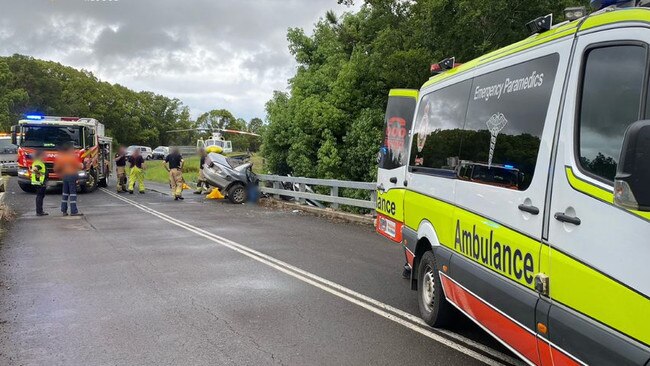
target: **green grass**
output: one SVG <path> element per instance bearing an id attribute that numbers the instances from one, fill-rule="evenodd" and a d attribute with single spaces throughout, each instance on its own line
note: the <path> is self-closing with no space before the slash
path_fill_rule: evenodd
<path id="1" fill-rule="evenodd" d="M 164 166 L 164 162 L 160 160 L 151 160 L 145 162 L 145 180 L 163 183 L 169 182 L 169 175 Z M 185 157 L 183 176 L 187 183 L 193 183 L 197 181 L 199 168 L 199 157 L 197 156 Z M 258 154 L 254 154 L 251 159 L 253 163 L 253 169 L 255 173 L 262 173 L 264 170 L 263 158 Z M 233 153 L 233 155 L 237 155 L 237 153 Z"/>

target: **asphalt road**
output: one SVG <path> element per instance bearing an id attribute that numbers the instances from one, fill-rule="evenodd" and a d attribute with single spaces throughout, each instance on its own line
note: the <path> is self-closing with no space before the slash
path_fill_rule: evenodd
<path id="1" fill-rule="evenodd" d="M 185 202 L 175 202 L 167 195 L 151 191 L 144 195 L 117 195 L 111 191 L 100 191 L 78 197 L 82 217 L 61 217 L 58 212 L 59 194 L 49 194 L 44 202 L 50 217 L 38 218 L 33 213 L 34 196 L 22 193 L 13 182 L 6 196 L 7 203 L 16 211 L 17 217 L 3 236 L 0 248 L 0 365 L 459 365 L 519 363 L 499 345 L 466 319 L 450 330 L 433 330 L 418 323 L 416 296 L 400 276 L 403 254 L 400 247 L 377 236 L 370 227 L 333 222 L 306 214 L 217 201 L 207 201 L 187 193 Z"/>

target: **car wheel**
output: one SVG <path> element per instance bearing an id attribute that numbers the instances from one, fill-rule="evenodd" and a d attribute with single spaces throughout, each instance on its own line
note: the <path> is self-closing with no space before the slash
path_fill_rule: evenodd
<path id="1" fill-rule="evenodd" d="M 35 192 L 35 188 L 30 183 L 26 183 L 18 182 L 20 189 L 27 193 L 33 193 Z"/>
<path id="2" fill-rule="evenodd" d="M 451 323 L 455 315 L 452 306 L 445 298 L 434 253 L 428 250 L 422 257 L 419 264 L 418 275 L 418 303 L 421 316 L 426 323 L 433 327 L 441 327 Z"/>
<path id="3" fill-rule="evenodd" d="M 228 191 L 228 197 L 231 202 L 235 204 L 241 204 L 245 202 L 247 198 L 247 194 L 246 190 L 244 186 L 240 184 L 233 184 Z"/>

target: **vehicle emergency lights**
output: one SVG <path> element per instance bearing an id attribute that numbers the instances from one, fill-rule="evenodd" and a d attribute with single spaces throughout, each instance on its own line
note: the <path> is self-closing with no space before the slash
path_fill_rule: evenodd
<path id="1" fill-rule="evenodd" d="M 447 70 L 449 70 L 460 65 L 461 64 L 455 63 L 455 57 L 451 57 L 443 60 L 438 63 L 434 64 L 431 65 L 430 71 L 432 76 L 439 74 Z"/>
<path id="2" fill-rule="evenodd" d="M 586 7 L 582 6 L 580 7 L 570 7 L 565 9 L 564 11 L 565 19 L 571 21 L 573 21 L 584 17 L 588 14 L 587 13 Z"/>
<path id="3" fill-rule="evenodd" d="M 26 115 L 25 118 L 29 120 L 40 120 L 44 119 L 44 116 L 40 115 Z"/>
<path id="4" fill-rule="evenodd" d="M 532 35 L 533 34 L 542 33 L 550 30 L 553 24 L 553 14 L 548 14 L 548 15 L 537 18 L 533 20 L 526 24 L 526 27 Z"/>
<path id="5" fill-rule="evenodd" d="M 607 7 L 612 6 L 617 6 L 621 7 L 630 6 L 635 6 L 637 1 L 635 0 L 591 0 L 591 7 L 596 10 L 600 10 Z"/>

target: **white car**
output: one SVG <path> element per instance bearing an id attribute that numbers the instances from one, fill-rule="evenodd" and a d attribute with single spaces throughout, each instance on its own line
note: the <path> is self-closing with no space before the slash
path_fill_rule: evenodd
<path id="1" fill-rule="evenodd" d="M 134 150 L 138 149 L 140 150 L 140 154 L 145 160 L 149 160 L 153 158 L 153 153 L 151 148 L 146 146 L 144 146 L 132 145 L 127 148 L 127 157 L 132 155 Z"/>
<path id="2" fill-rule="evenodd" d="M 164 160 L 170 152 L 170 148 L 166 146 L 159 146 L 153 150 L 152 159 Z"/>

